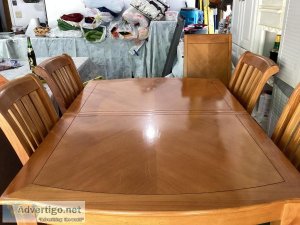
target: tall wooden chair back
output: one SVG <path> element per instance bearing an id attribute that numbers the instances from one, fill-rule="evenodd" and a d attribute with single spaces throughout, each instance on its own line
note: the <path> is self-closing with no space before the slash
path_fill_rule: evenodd
<path id="1" fill-rule="evenodd" d="M 45 91 L 39 80 L 31 74 L 29 74 L 21 78 L 13 80 L 0 87 L 0 126 L 9 141 L 16 152 L 23 165 L 27 162 L 30 157 L 41 143 L 58 120 L 58 117 L 48 95 Z"/>
<path id="2" fill-rule="evenodd" d="M 48 84 L 57 102 L 62 113 L 64 113 L 72 103 L 77 96 L 83 89 L 83 85 L 78 72 L 74 63 L 71 57 L 66 54 L 62 54 L 64 55 L 53 57 L 44 61 L 40 64 L 34 68 L 34 73 L 43 78 Z"/>
<path id="3" fill-rule="evenodd" d="M 300 172 L 300 83 L 295 89 L 283 111 L 275 127 L 272 137 L 272 139 L 283 152 L 296 167 Z"/>
<path id="4" fill-rule="evenodd" d="M 231 34 L 209 34 L 205 35 L 199 34 L 184 34 L 184 76 L 187 77 L 217 79 L 221 80 L 227 87 L 231 76 L 232 65 L 231 67 L 232 45 L 232 38 Z"/>
<path id="5" fill-rule="evenodd" d="M 249 113 L 251 113 L 265 85 L 271 76 L 279 72 L 279 67 L 270 59 L 263 56 L 257 55 L 248 51 L 242 55 L 232 76 L 229 85 L 229 89 L 235 97 L 236 97 Z"/>
<path id="6" fill-rule="evenodd" d="M 8 82 L 8 80 L 4 77 L 1 75 L 0 76 L 0 86 L 1 86 Z"/>

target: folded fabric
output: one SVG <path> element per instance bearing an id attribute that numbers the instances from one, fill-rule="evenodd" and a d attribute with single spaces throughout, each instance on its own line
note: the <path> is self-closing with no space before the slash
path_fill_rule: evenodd
<path id="1" fill-rule="evenodd" d="M 62 19 L 66 21 L 70 21 L 78 23 L 81 22 L 84 17 L 82 14 L 78 13 L 73 13 L 71 14 L 63 14 L 65 15 L 61 16 L 61 20 Z"/>
<path id="2" fill-rule="evenodd" d="M 159 0 L 132 0 L 131 2 L 131 6 L 132 6 L 135 8 L 148 18 L 152 20 L 161 20 L 164 16 L 169 6 L 163 1 Z"/>
<path id="3" fill-rule="evenodd" d="M 104 7 L 115 13 L 119 13 L 123 10 L 124 6 L 124 0 L 83 0 L 84 3 L 86 7 L 91 8 L 97 8 Z"/>
<path id="4" fill-rule="evenodd" d="M 51 29 L 50 33 L 47 35 L 50 37 L 76 37 L 74 38 L 78 37 L 82 37 L 82 32 L 79 30 L 69 30 L 65 31 L 59 30 L 61 29 L 57 27 L 52 29 Z"/>
<path id="5" fill-rule="evenodd" d="M 105 7 L 102 7 L 98 8 L 100 12 L 109 13 L 114 17 L 118 17 L 118 13 L 116 13 L 110 10 Z"/>
<path id="6" fill-rule="evenodd" d="M 134 26 L 144 27 L 145 28 L 149 26 L 149 19 L 148 19 L 143 15 L 136 9 L 132 7 L 129 7 L 123 14 L 122 16 L 124 20 L 125 20 L 130 24 Z"/>
<path id="7" fill-rule="evenodd" d="M 73 24 L 74 22 L 71 24 L 66 21 L 62 20 L 63 19 L 59 19 L 57 20 L 59 29 L 63 31 L 76 30 L 80 30 L 80 28 L 78 23 L 75 23 L 78 25 L 75 25 Z"/>
<path id="8" fill-rule="evenodd" d="M 108 12 L 100 12 L 99 15 L 101 21 L 105 23 L 109 23 L 115 18 Z"/>

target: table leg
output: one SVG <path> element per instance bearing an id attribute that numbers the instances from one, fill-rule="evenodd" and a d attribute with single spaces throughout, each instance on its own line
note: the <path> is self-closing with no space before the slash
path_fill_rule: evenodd
<path id="1" fill-rule="evenodd" d="M 280 225 L 295 225 L 300 224 L 300 203 L 289 203 L 285 205 L 283 212 L 282 219 Z"/>

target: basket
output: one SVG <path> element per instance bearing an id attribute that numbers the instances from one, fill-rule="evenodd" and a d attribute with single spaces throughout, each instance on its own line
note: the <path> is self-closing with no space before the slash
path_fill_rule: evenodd
<path id="1" fill-rule="evenodd" d="M 49 33 L 50 29 L 49 27 L 44 27 L 38 26 L 40 27 L 36 27 L 34 30 L 35 36 L 39 36 L 44 37 Z"/>

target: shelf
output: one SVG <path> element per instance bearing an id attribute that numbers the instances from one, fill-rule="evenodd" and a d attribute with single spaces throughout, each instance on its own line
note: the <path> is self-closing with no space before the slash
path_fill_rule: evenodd
<path id="1" fill-rule="evenodd" d="M 283 23 L 285 8 L 285 0 L 261 0 L 260 4 L 258 8 L 259 13 L 259 17 L 258 24 L 261 25 L 264 30 L 271 32 L 277 33 L 281 33 Z"/>

